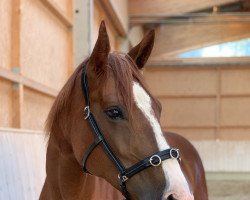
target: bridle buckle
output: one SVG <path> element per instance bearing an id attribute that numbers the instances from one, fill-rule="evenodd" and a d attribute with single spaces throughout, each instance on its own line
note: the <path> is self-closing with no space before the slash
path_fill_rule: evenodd
<path id="1" fill-rule="evenodd" d="M 151 165 L 155 167 L 161 165 L 162 160 L 161 160 L 160 156 L 156 155 L 154 155 L 150 157 L 149 161 Z M 158 160 L 155 164 L 154 161 L 153 163 L 154 159 L 158 159 Z"/>
<path id="2" fill-rule="evenodd" d="M 87 118 L 88 118 L 90 114 L 90 110 L 89 106 L 86 106 L 84 109 L 84 114 L 83 112 L 84 116 L 85 121 Z"/>
<path id="3" fill-rule="evenodd" d="M 118 179 L 122 181 L 123 183 L 127 181 L 129 179 L 126 175 L 122 175 L 122 177 L 119 173 L 118 175 Z"/>

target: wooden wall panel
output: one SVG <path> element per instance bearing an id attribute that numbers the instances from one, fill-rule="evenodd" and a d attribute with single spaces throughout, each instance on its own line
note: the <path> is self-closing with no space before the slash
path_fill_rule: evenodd
<path id="1" fill-rule="evenodd" d="M 175 96 L 182 95 L 180 96 L 187 95 L 216 95 L 217 85 L 216 79 L 217 77 L 216 70 L 211 69 L 203 70 L 196 69 L 194 70 L 187 69 L 177 70 L 174 69 L 170 70 L 160 69 L 154 70 L 146 69 L 144 73 L 148 84 L 150 86 L 151 90 L 155 95 L 160 96 L 171 96 L 171 95 Z"/>
<path id="2" fill-rule="evenodd" d="M 242 141 L 249 140 L 250 136 L 250 127 L 244 127 L 244 128 L 239 126 L 237 127 L 221 128 L 218 133 L 219 139 L 224 140 L 238 140 Z"/>
<path id="3" fill-rule="evenodd" d="M 22 73 L 29 78 L 37 81 L 47 86 L 51 87 L 55 89 L 60 89 L 68 76 L 68 55 L 73 52 L 69 52 L 68 36 L 66 27 L 48 10 L 44 6 L 41 2 L 37 1 L 27 0 L 23 0 L 23 5 L 22 5 L 25 9 L 23 10 L 21 22 L 22 23 L 21 36 L 21 61 Z"/>
<path id="4" fill-rule="evenodd" d="M 152 92 L 161 102 L 163 106 L 163 110 L 161 120 L 162 125 L 165 130 L 174 131 L 179 133 L 190 139 L 212 139 L 235 140 L 250 139 L 250 91 L 249 87 L 250 83 L 250 68 L 245 66 L 221 66 L 195 66 L 157 67 L 150 67 L 146 68 L 144 75 L 149 86 Z"/>
<path id="5" fill-rule="evenodd" d="M 182 98 L 174 99 L 176 98 L 172 98 L 170 99 L 159 99 L 162 104 L 163 110 L 163 112 L 161 117 L 161 121 L 165 128 L 166 127 L 211 127 L 215 126 L 215 98 Z"/>
<path id="6" fill-rule="evenodd" d="M 11 82 L 5 80 L 0 78 L 0 127 L 11 127 L 12 123 L 12 86 Z"/>
<path id="7" fill-rule="evenodd" d="M 250 97 L 234 97 L 230 98 L 222 98 L 221 101 L 221 125 L 224 126 L 249 126 L 250 128 Z"/>
<path id="8" fill-rule="evenodd" d="M 236 95 L 246 94 L 250 95 L 250 69 L 248 68 L 241 69 L 240 67 L 236 67 L 233 69 L 222 70 L 221 77 L 221 93 L 225 95 L 235 94 Z"/>
<path id="9" fill-rule="evenodd" d="M 11 44 L 11 1 L 9 0 L 1 0 L 0 3 L 0 67 L 6 68 L 10 68 L 10 62 Z"/>
<path id="10" fill-rule="evenodd" d="M 0 2 L 0 71 L 1 75 L 0 84 L 0 100 L 1 104 L 0 113 L 0 127 L 11 127 L 31 129 L 42 129 L 49 109 L 53 99 L 68 77 L 73 67 L 73 30 L 72 32 L 73 21 L 72 17 L 73 13 L 73 0 L 67 0 L 62 1 L 54 0 L 10 0 L 12 1 L 4 0 Z M 28 87 L 40 92 L 35 92 L 23 87 Z M 26 112 L 22 113 L 23 109 Z"/>
<path id="11" fill-rule="evenodd" d="M 23 113 L 22 120 L 23 118 L 22 127 L 22 128 L 27 129 L 39 130 L 43 130 L 47 116 L 54 100 L 53 98 L 45 96 L 41 94 L 25 88 L 24 93 Z"/>
<path id="12" fill-rule="evenodd" d="M 98 37 L 99 27 L 102 20 L 105 20 L 105 22 L 109 36 L 110 43 L 111 45 L 111 49 L 112 51 L 117 50 L 117 45 L 118 47 L 117 40 L 117 34 L 112 25 L 108 17 L 105 13 L 100 4 L 96 1 L 94 1 L 94 13 L 93 18 L 94 16 L 93 23 L 93 27 L 92 36 L 93 34 L 92 41 L 92 48 L 94 47 L 97 37 Z"/>
<path id="13" fill-rule="evenodd" d="M 174 127 L 170 127 L 166 126 L 168 127 L 164 127 L 164 130 L 172 132 L 177 133 L 191 140 L 214 140 L 215 138 L 215 128 L 182 128 L 178 127 L 172 128 Z"/>

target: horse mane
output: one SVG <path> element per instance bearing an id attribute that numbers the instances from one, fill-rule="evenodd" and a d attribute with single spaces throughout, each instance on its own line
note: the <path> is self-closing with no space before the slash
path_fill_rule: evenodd
<path id="1" fill-rule="evenodd" d="M 64 108 L 68 107 L 70 104 L 70 98 L 75 84 L 76 78 L 79 73 L 80 72 L 87 61 L 86 59 L 84 62 L 79 65 L 67 81 L 63 87 L 58 94 L 51 108 L 45 123 L 45 130 L 48 137 L 51 132 L 52 132 L 53 126 L 57 123 Z"/>
<path id="2" fill-rule="evenodd" d="M 132 108 L 132 83 L 134 80 L 138 82 L 148 91 L 147 87 L 143 79 L 142 75 L 140 71 L 133 60 L 129 55 L 115 52 L 109 54 L 108 59 L 107 67 L 110 69 L 113 74 L 115 80 L 116 86 L 117 91 L 119 91 L 122 98 L 123 103 L 130 113 Z M 70 108 L 72 92 L 74 88 L 77 76 L 81 73 L 83 68 L 87 63 L 88 59 L 84 60 L 76 69 L 70 77 L 59 93 L 54 102 L 47 118 L 45 129 L 48 136 L 53 130 L 54 125 L 58 124 L 61 118 L 61 114 L 66 108 Z M 106 80 L 108 76 L 106 72 L 103 79 L 102 81 Z"/>

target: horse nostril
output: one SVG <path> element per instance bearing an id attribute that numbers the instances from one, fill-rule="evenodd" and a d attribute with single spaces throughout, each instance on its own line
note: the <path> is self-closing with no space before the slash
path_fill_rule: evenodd
<path id="1" fill-rule="evenodd" d="M 168 200 L 177 200 L 171 195 L 170 195 L 165 199 Z"/>
<path id="2" fill-rule="evenodd" d="M 193 195 L 189 194 L 191 195 L 186 195 L 182 196 L 184 195 L 180 196 L 176 196 L 176 194 L 174 193 L 169 193 L 165 195 L 164 196 L 163 200 L 194 200 L 194 199 Z"/>

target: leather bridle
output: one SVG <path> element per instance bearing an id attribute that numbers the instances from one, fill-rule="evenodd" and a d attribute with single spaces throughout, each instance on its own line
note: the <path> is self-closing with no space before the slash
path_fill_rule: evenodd
<path id="1" fill-rule="evenodd" d="M 86 163 L 88 158 L 94 149 L 100 144 L 105 152 L 113 163 L 119 172 L 118 175 L 118 179 L 122 194 L 128 200 L 130 199 L 129 194 L 126 187 L 126 182 L 133 176 L 146 168 L 154 166 L 155 167 L 161 165 L 162 161 L 169 159 L 175 159 L 180 160 L 179 150 L 174 148 L 170 148 L 162 151 L 157 152 L 150 156 L 145 158 L 132 166 L 128 168 L 125 167 L 120 160 L 115 154 L 106 140 L 95 119 L 95 118 L 90 109 L 90 102 L 88 82 L 87 75 L 87 64 L 83 68 L 81 78 L 81 82 L 83 93 L 85 99 L 85 103 L 84 116 L 85 120 L 88 120 L 90 126 L 94 134 L 95 138 L 94 142 L 89 146 L 83 157 L 82 163 L 82 167 L 84 172 L 89 173 L 86 167 Z"/>

